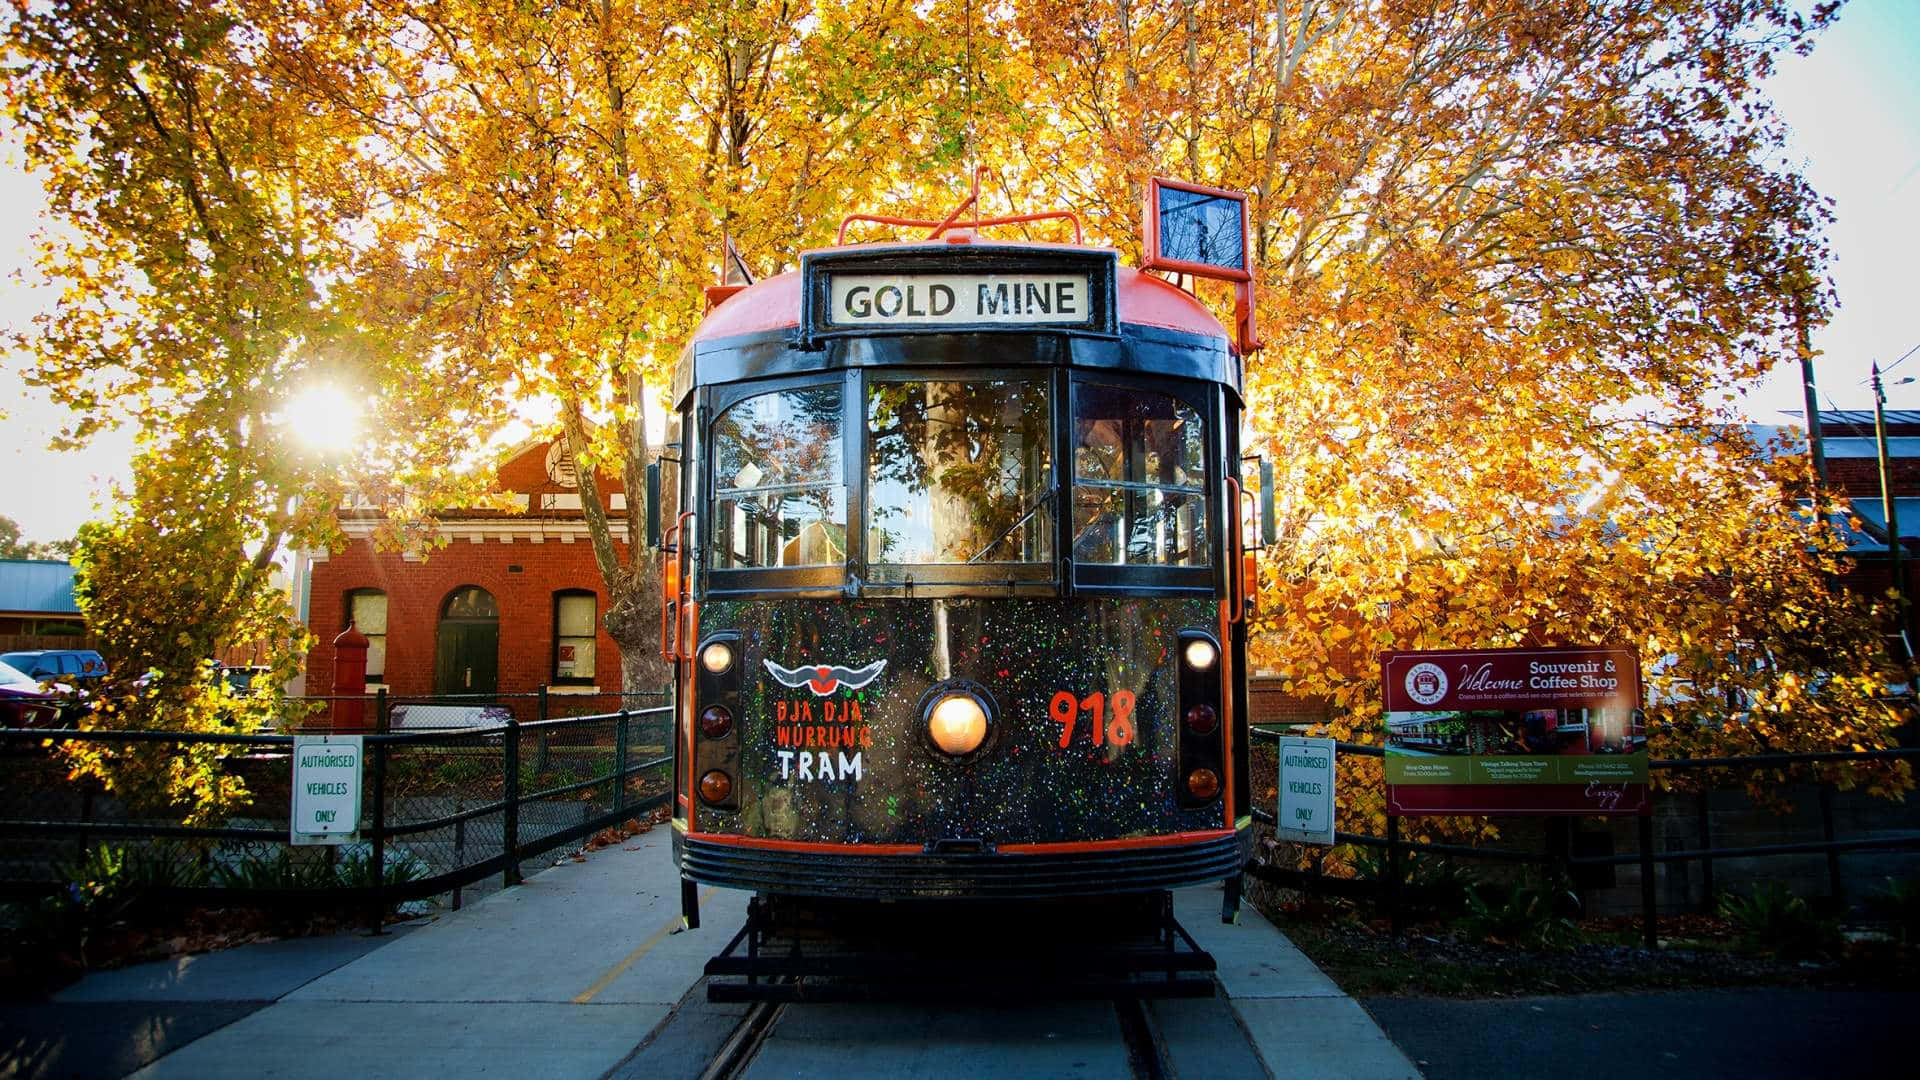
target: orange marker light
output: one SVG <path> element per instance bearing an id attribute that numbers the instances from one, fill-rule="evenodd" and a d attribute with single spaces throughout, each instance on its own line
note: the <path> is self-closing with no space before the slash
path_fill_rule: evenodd
<path id="1" fill-rule="evenodd" d="M 1202 768 L 1194 771 L 1187 777 L 1187 786 L 1190 793 L 1197 799 L 1211 799 L 1220 792 L 1220 777 L 1210 769 Z"/>
<path id="2" fill-rule="evenodd" d="M 702 799 L 712 805 L 726 801 L 731 794 L 732 780 L 726 773 L 718 770 L 710 770 L 700 778 L 699 788 Z"/>

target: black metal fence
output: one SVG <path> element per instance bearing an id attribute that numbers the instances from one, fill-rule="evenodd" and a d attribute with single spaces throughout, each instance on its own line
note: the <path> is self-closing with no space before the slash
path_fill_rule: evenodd
<path id="1" fill-rule="evenodd" d="M 1652 813 L 1637 815 L 1637 847 L 1633 854 L 1576 854 L 1563 842 L 1540 851 L 1401 839 L 1398 816 L 1387 817 L 1385 837 L 1336 830 L 1335 843 L 1385 849 L 1386 873 L 1378 883 L 1345 882 L 1321 876 L 1317 870 L 1297 870 L 1252 863 L 1248 873 L 1274 884 L 1330 893 L 1383 889 L 1390 918 L 1397 932 L 1401 908 L 1399 890 L 1404 879 L 1402 856 L 1434 856 L 1542 866 L 1573 874 L 1580 870 L 1638 865 L 1643 939 L 1648 948 L 1657 947 L 1659 906 L 1655 867 L 1662 864 L 1687 863 L 1699 866 L 1706 896 L 1714 895 L 1716 860 L 1824 854 L 1831 898 L 1844 899 L 1840 860 L 1843 853 L 1877 850 L 1920 850 L 1920 832 L 1847 839 L 1837 836 L 1832 784 L 1821 784 L 1817 790 L 1822 837 L 1816 841 L 1740 846 L 1716 846 L 1703 793 L 1697 822 L 1698 847 L 1687 849 L 1655 850 Z M 1920 748 L 1905 747 L 1872 751 L 1757 755 L 1741 757 L 1649 760 L 1649 771 L 1670 772 L 1785 770 L 1808 765 L 1835 765 L 1920 758 Z M 1336 755 L 1383 758 L 1381 746 L 1336 742 Z M 1255 743 L 1276 743 L 1287 732 L 1257 727 L 1250 732 Z M 1255 806 L 1254 818 L 1270 826 L 1276 824 L 1273 810 Z"/>
<path id="2" fill-rule="evenodd" d="M 203 905 L 277 903 L 343 907 L 363 904 L 373 925 L 397 903 L 450 893 L 457 907 L 463 889 L 498 874 L 503 885 L 518 881 L 521 862 L 667 804 L 671 796 L 671 710 L 664 705 L 630 709 L 618 696 L 541 694 L 454 699 L 304 699 L 291 702 L 283 729 L 269 733 L 189 734 L 167 732 L 0 729 L 0 892 L 29 897 L 63 886 L 99 844 L 118 849 L 172 897 Z M 215 745 L 221 774 L 244 782 L 250 798 L 218 827 L 192 827 L 138 808 L 88 780 L 72 780 L 62 745 L 85 742 L 125 751 L 148 746 L 177 757 L 189 745 Z M 361 826 L 356 844 L 298 848 L 290 843 L 293 732 L 318 730 L 364 736 Z M 361 725 L 328 727 L 347 703 L 360 706 Z"/>

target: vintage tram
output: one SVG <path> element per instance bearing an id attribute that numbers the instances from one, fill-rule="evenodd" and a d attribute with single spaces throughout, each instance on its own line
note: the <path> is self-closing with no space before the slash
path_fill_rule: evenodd
<path id="1" fill-rule="evenodd" d="M 1192 294 L 1082 243 L 1003 242 L 955 222 L 959 212 L 934 226 L 925 239 L 835 246 L 805 254 L 796 273 L 709 291 L 714 303 L 678 363 L 669 432 L 679 504 L 664 528 L 662 648 L 677 672 L 673 848 L 696 925 L 694 882 L 798 897 L 1022 899 L 1151 891 L 1224 880 L 1234 907 L 1248 838 L 1245 487 L 1240 473 L 1241 349 Z M 1153 188 L 1227 201 L 1232 194 L 1156 182 Z M 1242 226 L 1237 203 L 1212 224 L 1217 235 Z"/>

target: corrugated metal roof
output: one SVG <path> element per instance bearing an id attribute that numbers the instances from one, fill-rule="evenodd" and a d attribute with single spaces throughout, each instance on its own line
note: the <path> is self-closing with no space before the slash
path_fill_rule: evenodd
<path id="1" fill-rule="evenodd" d="M 30 560 L 0 560 L 0 612 L 21 613 L 79 614 L 73 593 L 74 567 L 67 562 Z"/>
<path id="2" fill-rule="evenodd" d="M 1850 424 L 1872 426 L 1875 422 L 1872 409 L 1859 410 L 1821 410 L 1819 414 L 1821 424 Z M 1920 424 L 1920 410 L 1884 410 L 1884 420 L 1888 425 L 1904 424 Z M 1804 417 L 1804 410 L 1781 410 L 1782 415 L 1798 418 Z"/>

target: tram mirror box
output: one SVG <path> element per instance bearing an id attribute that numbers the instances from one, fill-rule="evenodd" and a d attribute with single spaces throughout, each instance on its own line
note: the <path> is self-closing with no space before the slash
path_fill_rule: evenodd
<path id="1" fill-rule="evenodd" d="M 1150 179 L 1147 209 L 1144 225 L 1145 255 L 1142 268 L 1169 271 L 1238 282 L 1250 281 L 1245 194 L 1162 178 Z"/>
<path id="2" fill-rule="evenodd" d="M 1276 834 L 1281 839 L 1304 843 L 1330 845 L 1335 842 L 1334 809 L 1336 746 L 1334 739 L 1284 736 L 1279 740 L 1280 768 Z"/>
<path id="3" fill-rule="evenodd" d="M 1253 304 L 1253 272 L 1246 193 L 1153 176 L 1147 186 L 1143 219 L 1143 256 L 1140 268 L 1227 281 L 1235 284 L 1235 320 L 1240 352 L 1244 355 L 1262 347 L 1255 327 Z"/>
<path id="4" fill-rule="evenodd" d="M 363 736 L 302 735 L 295 738 L 292 756 L 292 802 L 290 816 L 290 842 L 295 845 L 334 845 L 358 841 L 358 821 L 362 797 Z"/>
<path id="5" fill-rule="evenodd" d="M 1385 713 L 1385 763 L 1389 814 L 1642 814 L 1650 812 L 1645 726 L 1638 655 L 1628 647 L 1468 650 L 1381 653 Z"/>

